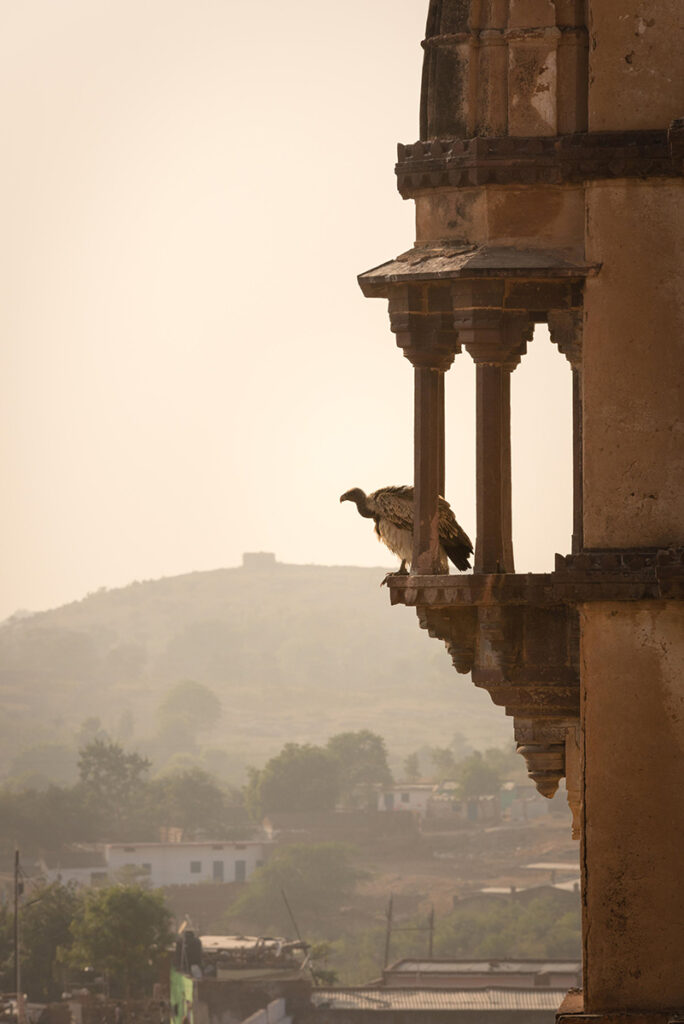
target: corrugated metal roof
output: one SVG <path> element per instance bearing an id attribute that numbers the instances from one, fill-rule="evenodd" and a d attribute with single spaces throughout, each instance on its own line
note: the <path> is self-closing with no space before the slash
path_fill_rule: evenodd
<path id="1" fill-rule="evenodd" d="M 459 990 L 363 988 L 349 989 L 316 989 L 312 994 L 313 1003 L 319 1007 L 325 1004 L 330 1009 L 393 1011 L 492 1010 L 521 1010 L 556 1011 L 567 994 L 566 989 L 510 989 L 490 987 L 481 989 Z"/>

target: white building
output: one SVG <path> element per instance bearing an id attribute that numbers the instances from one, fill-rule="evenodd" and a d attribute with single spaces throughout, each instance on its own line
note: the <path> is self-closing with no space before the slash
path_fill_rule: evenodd
<path id="1" fill-rule="evenodd" d="M 435 786 L 430 783 L 406 783 L 408 784 L 383 787 L 378 793 L 378 799 L 377 810 L 382 811 L 410 811 L 416 813 L 421 817 L 425 817 Z"/>
<path id="2" fill-rule="evenodd" d="M 74 881 L 83 885 L 112 883 L 126 878 L 153 888 L 172 885 L 184 885 L 202 882 L 245 882 L 264 860 L 267 843 L 255 841 L 238 842 L 220 841 L 156 843 L 155 842 L 107 844 L 104 848 L 90 853 L 91 863 L 70 866 L 57 864 L 41 865 L 43 873 L 48 881 Z"/>

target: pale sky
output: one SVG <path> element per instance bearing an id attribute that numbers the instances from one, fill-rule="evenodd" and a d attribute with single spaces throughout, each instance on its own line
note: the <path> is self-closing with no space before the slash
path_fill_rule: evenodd
<path id="1" fill-rule="evenodd" d="M 337 498 L 345 489 L 412 482 L 412 371 L 390 331 L 385 301 L 363 299 L 355 276 L 411 247 L 414 239 L 413 206 L 395 188 L 396 143 L 416 140 L 426 0 L 348 0 L 343 5 L 311 0 L 260 0 L 9 0 L 0 7 L 0 112 L 4 155 L 0 164 L 0 454 L 3 482 L 1 619 L 19 609 L 41 610 L 131 581 L 239 565 L 243 551 L 272 550 L 281 562 L 392 566 L 395 560 L 373 538 L 372 526 Z M 554 551 L 569 552 L 571 527 L 571 370 L 541 330 L 513 380 L 514 524 L 518 572 L 551 569 Z M 474 537 L 474 371 L 469 355 L 462 354 L 447 377 L 447 495 L 463 527 Z"/>

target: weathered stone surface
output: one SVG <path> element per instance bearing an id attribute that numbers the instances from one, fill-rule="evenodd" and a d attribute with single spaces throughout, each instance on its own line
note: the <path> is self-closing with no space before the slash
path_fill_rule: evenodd
<path id="1" fill-rule="evenodd" d="M 666 126 L 659 129 L 569 134 L 513 138 L 464 138 L 456 141 L 420 142 L 399 147 L 396 168 L 398 188 L 404 198 L 417 196 L 426 189 L 452 187 L 469 187 L 485 185 L 536 184 L 561 185 L 604 179 L 682 176 L 681 162 L 673 150 Z"/>
<path id="2" fill-rule="evenodd" d="M 684 605 L 665 602 L 628 605 L 608 602 L 583 606 L 581 620 L 584 753 L 586 778 L 584 816 L 585 871 L 584 890 L 586 954 L 590 967 L 585 976 L 585 1000 L 593 1012 L 634 1009 L 658 1011 L 684 1005 L 684 975 L 681 970 L 681 922 L 684 916 L 684 890 L 681 867 L 684 844 L 684 788 L 682 784 L 684 761 Z"/>
<path id="3" fill-rule="evenodd" d="M 591 35 L 589 55 L 589 129 L 595 131 L 617 131 L 663 127 L 684 113 L 684 75 L 682 71 L 682 61 L 684 30 L 684 6 L 677 0 L 646 3 L 639 0 L 591 0 Z"/>
<path id="4" fill-rule="evenodd" d="M 663 181 L 657 186 L 650 182 L 595 183 L 587 189 L 587 254 L 590 260 L 601 263 L 600 281 L 588 279 L 585 288 L 585 325 L 583 353 L 584 507 L 584 543 L 588 548 L 677 546 L 684 544 L 684 394 L 681 383 L 684 378 L 684 290 L 682 286 L 681 257 L 684 234 L 684 181 Z"/>

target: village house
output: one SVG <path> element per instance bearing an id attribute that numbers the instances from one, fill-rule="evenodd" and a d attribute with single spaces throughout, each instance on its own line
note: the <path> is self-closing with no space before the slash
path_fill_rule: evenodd
<path id="1" fill-rule="evenodd" d="M 256 841 L 237 842 L 221 841 L 114 843 L 96 847 L 72 847 L 61 851 L 57 857 L 43 859 L 39 864 L 40 873 L 50 882 L 74 883 L 87 886 L 101 884 L 124 878 L 152 888 L 206 882 L 245 882 L 263 862 L 268 843 Z"/>

